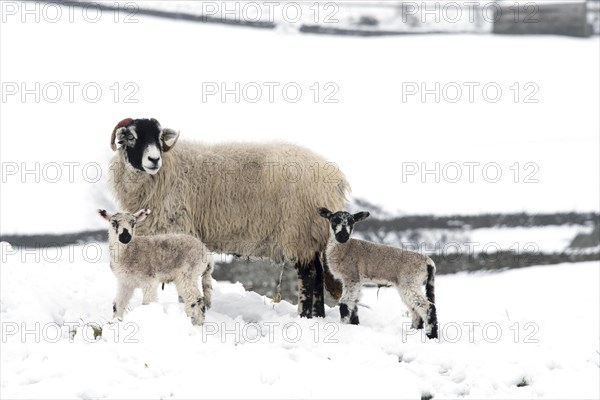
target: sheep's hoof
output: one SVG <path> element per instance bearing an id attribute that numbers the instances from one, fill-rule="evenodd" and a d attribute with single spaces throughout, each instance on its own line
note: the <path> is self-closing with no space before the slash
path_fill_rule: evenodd
<path id="1" fill-rule="evenodd" d="M 434 328 L 431 332 L 427 334 L 428 339 L 437 339 L 438 337 L 438 333 L 437 328 Z"/>
<path id="2" fill-rule="evenodd" d="M 350 320 L 350 324 L 355 325 L 359 325 L 359 319 L 357 315 L 352 315 L 354 316 L 351 316 Z"/>

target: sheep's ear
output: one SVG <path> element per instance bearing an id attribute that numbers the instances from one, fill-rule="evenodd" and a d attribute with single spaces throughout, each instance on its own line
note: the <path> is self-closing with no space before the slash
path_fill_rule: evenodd
<path id="1" fill-rule="evenodd" d="M 330 218 L 332 214 L 331 211 L 326 208 L 319 208 L 318 210 L 321 217 L 328 219 Z"/>
<path id="2" fill-rule="evenodd" d="M 109 214 L 106 210 L 100 209 L 99 208 L 98 213 L 103 219 L 104 219 L 108 221 L 111 219 L 112 215 L 113 214 Z"/>
<path id="3" fill-rule="evenodd" d="M 366 219 L 370 216 L 370 213 L 368 212 L 359 212 L 353 215 L 355 222 L 355 223 L 358 222 L 362 221 Z"/>
<path id="4" fill-rule="evenodd" d="M 175 145 L 179 137 L 179 132 L 176 131 L 171 129 L 166 128 L 161 131 L 160 137 L 163 149 L 163 152 L 167 152 L 172 149 Z"/>
<path id="5" fill-rule="evenodd" d="M 147 209 L 142 209 L 135 213 L 134 216 L 136 218 L 136 222 L 141 222 L 146 219 L 146 218 L 151 212 L 151 210 Z"/>
<path id="6" fill-rule="evenodd" d="M 127 127 L 133 123 L 133 119 L 131 118 L 126 118 L 118 123 L 113 130 L 111 137 L 111 148 L 114 152 L 115 151 L 117 150 L 117 146 L 115 143 L 115 139 L 117 138 L 117 134 L 118 132 L 121 136 L 122 134 Z M 120 143 L 121 139 L 119 139 Z"/>

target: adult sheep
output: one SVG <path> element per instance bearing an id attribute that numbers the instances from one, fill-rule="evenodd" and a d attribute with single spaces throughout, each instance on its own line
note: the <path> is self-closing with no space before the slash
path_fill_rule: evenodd
<path id="1" fill-rule="evenodd" d="M 211 145 L 186 141 L 176 144 L 180 133 L 162 127 L 156 119 L 128 119 L 117 124 L 112 133 L 111 148 L 117 152 L 110 164 L 110 184 L 120 207 L 130 213 L 146 207 L 155 211 L 139 230 L 139 234 L 178 233 L 189 234 L 200 238 L 211 251 L 248 257 L 270 258 L 275 263 L 294 262 L 298 273 L 298 312 L 301 317 L 325 316 L 323 292 L 324 276 L 329 291 L 338 299 L 341 292 L 341 285 L 333 279 L 320 260 L 328 241 L 328 225 L 314 211 L 317 207 L 344 208 L 350 187 L 337 166 L 303 147 L 282 143 L 232 143 Z"/>

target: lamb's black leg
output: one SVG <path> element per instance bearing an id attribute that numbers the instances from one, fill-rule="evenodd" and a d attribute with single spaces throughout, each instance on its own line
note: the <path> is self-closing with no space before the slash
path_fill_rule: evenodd
<path id="1" fill-rule="evenodd" d="M 331 272 L 330 268 L 328 267 L 326 255 L 323 254 L 322 262 L 323 260 L 324 280 L 325 288 L 330 294 L 334 299 L 339 301 L 342 295 L 343 291 L 343 287 L 342 282 L 336 279 Z"/>
<path id="2" fill-rule="evenodd" d="M 438 324 L 437 317 L 436 308 L 435 304 L 430 304 L 430 306 L 427 315 L 428 323 L 431 328 L 431 332 L 427 335 L 429 339 L 434 339 L 438 338 Z"/>
<path id="3" fill-rule="evenodd" d="M 350 313 L 348 305 L 344 303 L 340 303 L 339 307 L 340 313 L 340 315 L 342 322 L 346 322 L 349 321 L 350 315 Z"/>
<path id="4" fill-rule="evenodd" d="M 355 305 L 350 314 L 350 324 L 355 325 L 359 325 L 358 310 L 357 305 Z"/>
<path id="5" fill-rule="evenodd" d="M 317 253 L 314 258 L 312 264 L 314 265 L 315 273 L 314 296 L 312 312 L 315 317 L 325 317 L 324 289 L 324 269 L 321 263 L 320 259 L 320 255 L 321 254 Z"/>
<path id="6" fill-rule="evenodd" d="M 315 283 L 315 269 L 311 263 L 304 264 L 299 262 L 296 265 L 298 276 L 298 313 L 301 317 L 312 318 L 313 310 L 314 287 Z"/>
<path id="7" fill-rule="evenodd" d="M 360 282 L 344 282 L 343 291 L 340 301 L 340 315 L 342 323 L 349 323 L 355 325 L 359 325 L 358 310 L 358 302 L 360 298 L 360 293 L 361 289 Z"/>
<path id="8" fill-rule="evenodd" d="M 358 311 L 357 306 L 354 306 L 354 308 L 350 309 L 349 305 L 344 303 L 340 303 L 340 315 L 342 322 L 351 323 L 349 324 L 355 325 L 359 325 Z"/>

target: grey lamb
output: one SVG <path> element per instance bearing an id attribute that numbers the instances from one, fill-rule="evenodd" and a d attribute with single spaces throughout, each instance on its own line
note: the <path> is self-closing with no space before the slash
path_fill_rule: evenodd
<path id="1" fill-rule="evenodd" d="M 424 328 L 428 338 L 437 338 L 438 330 L 434 290 L 435 264 L 429 257 L 418 253 L 357 239 L 349 239 L 355 224 L 369 217 L 369 212 L 361 212 L 353 214 L 343 211 L 333 213 L 325 208 L 319 208 L 319 214 L 330 222 L 330 236 L 325 254 L 333 275 L 343 283 L 343 292 L 340 301 L 340 311 L 342 322 L 354 324 L 358 324 L 357 304 L 360 297 L 361 285 L 365 283 L 395 286 L 403 300 L 411 311 L 413 328 L 418 329 Z M 426 296 L 421 292 L 423 283 L 426 287 Z"/>
<path id="2" fill-rule="evenodd" d="M 143 288 L 143 305 L 157 300 L 157 288 L 161 282 L 174 282 L 180 297 L 185 304 L 186 314 L 191 317 L 193 325 L 201 325 L 204 321 L 205 308 L 210 307 L 212 290 L 212 272 L 214 265 L 213 258 L 206 246 L 198 238 L 181 234 L 167 234 L 148 236 L 138 236 L 134 235 L 137 224 L 142 222 L 150 213 L 150 209 L 142 209 L 134 214 L 124 213 L 109 214 L 104 210 L 98 210 L 99 215 L 111 224 L 109 231 L 110 266 L 118 281 L 118 287 L 113 306 L 113 317 L 122 318 L 126 307 L 136 288 Z M 198 279 L 202 275 L 202 287 L 198 287 Z"/>

